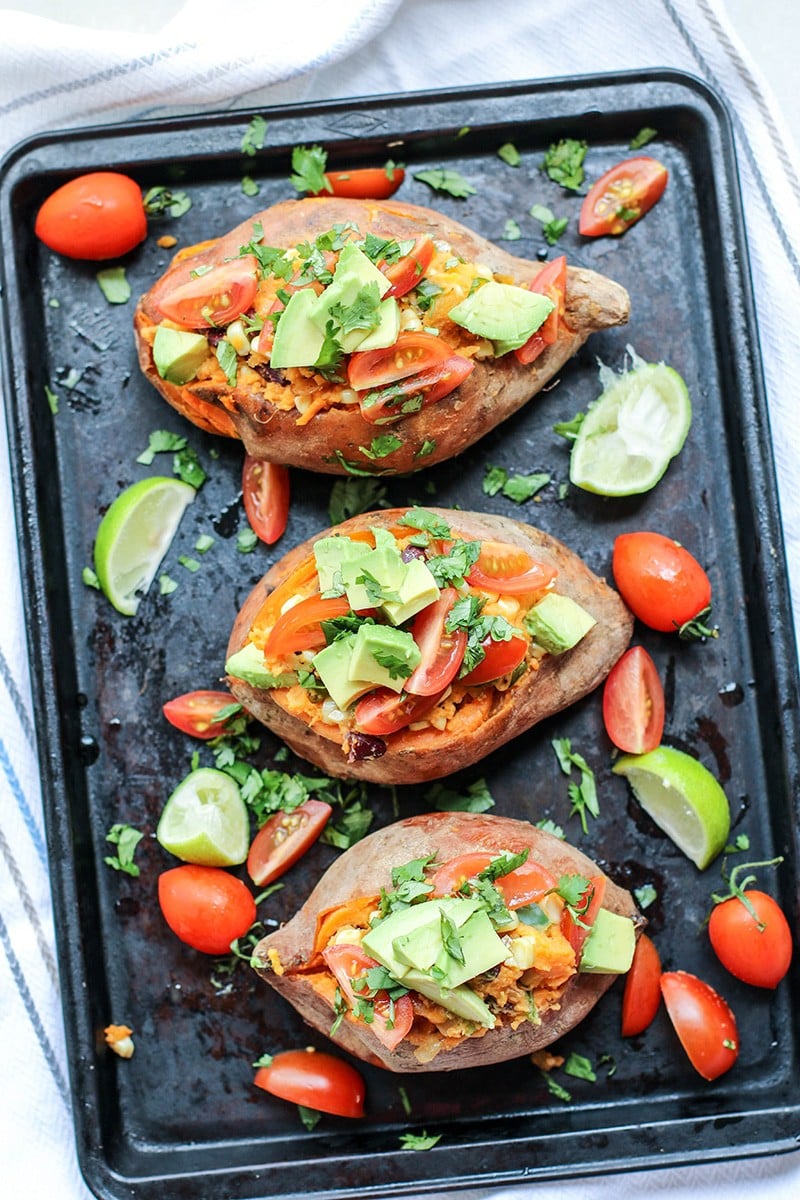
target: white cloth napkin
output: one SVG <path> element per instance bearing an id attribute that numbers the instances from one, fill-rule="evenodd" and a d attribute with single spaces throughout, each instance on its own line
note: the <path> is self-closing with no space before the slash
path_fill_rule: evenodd
<path id="1" fill-rule="evenodd" d="M 136 33 L 135 0 L 130 1 L 130 33 L 83 29 L 15 11 L 0 11 L 0 152 L 36 131 L 193 110 L 196 106 L 239 108 L 291 101 L 658 66 L 685 69 L 709 82 L 729 103 L 735 127 L 796 624 L 800 607 L 800 504 L 797 465 L 800 460 L 800 423 L 796 419 L 800 269 L 796 232 L 800 227 L 800 184 L 796 173 L 797 153 L 763 80 L 732 31 L 719 0 L 630 0 L 625 4 L 588 5 L 574 0 L 302 0 L 268 4 L 241 0 L 229 7 L 203 0 L 189 0 L 156 36 Z M 0 1096 L 3 1196 L 85 1200 L 89 1194 L 76 1165 L 58 987 L 25 638 L 8 472 L 5 424 L 0 423 L 0 585 L 0 922 L 2 1001 L 0 1008 Z M 795 1199 L 800 1193 L 799 1153 L 722 1164 L 463 1193 L 500 1200 L 545 1200 L 557 1185 L 561 1200 L 633 1200 L 645 1192 L 672 1200 Z"/>

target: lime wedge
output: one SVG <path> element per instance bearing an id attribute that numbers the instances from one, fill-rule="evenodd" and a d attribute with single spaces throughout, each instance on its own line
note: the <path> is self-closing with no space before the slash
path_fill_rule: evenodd
<path id="1" fill-rule="evenodd" d="M 142 594 L 146 593 L 174 536 L 184 510 L 195 499 L 195 489 L 178 479 L 167 477 L 153 477 L 139 481 L 125 489 L 109 507 L 98 528 L 94 551 L 95 570 L 103 592 L 117 610 L 126 615 L 135 615 Z"/>
<path id="2" fill-rule="evenodd" d="M 720 784 L 706 767 L 692 756 L 671 747 L 662 746 L 643 755 L 622 755 L 612 767 L 613 773 L 626 777 L 639 803 L 649 815 L 699 869 L 704 869 L 724 848 L 730 832 L 730 812 L 728 800 Z"/>
<path id="3" fill-rule="evenodd" d="M 684 381 L 676 371 L 663 363 L 645 363 L 629 346 L 633 367 L 619 375 L 602 366 L 600 376 L 604 389 L 598 400 L 589 407 L 572 447 L 570 463 L 570 481 L 584 490 L 606 496 L 626 496 L 647 492 L 661 479 L 671 459 L 681 450 L 689 430 L 692 413 L 690 397 Z"/>
<path id="4" fill-rule="evenodd" d="M 224 867 L 238 865 L 245 861 L 249 848 L 249 823 L 248 812 L 237 784 L 228 774 L 212 768 L 201 768 L 191 772 L 174 790 L 167 801 L 156 829 L 157 840 L 169 852 L 186 862 L 199 865 Z"/>

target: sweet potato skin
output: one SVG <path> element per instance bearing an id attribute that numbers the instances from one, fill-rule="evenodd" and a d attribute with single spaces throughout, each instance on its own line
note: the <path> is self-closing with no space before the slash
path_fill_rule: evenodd
<path id="1" fill-rule="evenodd" d="M 522 547 L 536 560 L 558 567 L 556 590 L 574 599 L 596 618 L 597 624 L 575 648 L 560 657 L 546 656 L 537 671 L 531 670 L 503 694 L 493 690 L 492 708 L 476 729 L 454 736 L 435 730 L 405 731 L 391 736 L 384 756 L 350 764 L 342 751 L 338 728 L 318 722 L 312 727 L 284 709 L 280 701 L 281 693 L 255 688 L 241 680 L 228 677 L 229 689 L 251 714 L 281 737 L 296 753 L 335 777 L 363 779 L 381 784 L 416 783 L 439 778 L 471 765 L 539 722 L 573 704 L 601 683 L 629 643 L 634 619 L 618 595 L 561 542 L 537 528 L 496 515 L 430 508 L 458 533 L 471 539 L 505 542 Z M 316 539 L 334 532 L 329 528 L 295 549 L 275 564 L 252 591 L 236 618 L 227 648 L 228 658 L 244 645 L 255 618 L 267 596 L 310 554 Z M 362 514 L 335 527 L 342 534 L 371 527 L 394 527 L 405 508 Z"/>
<path id="2" fill-rule="evenodd" d="M 334 1018 L 333 1009 L 301 972 L 312 956 L 318 914 L 360 896 L 375 894 L 380 887 L 391 888 L 391 868 L 433 854 L 441 863 L 465 853 L 484 850 L 496 854 L 504 850 L 516 853 L 528 848 L 531 857 L 557 876 L 576 873 L 589 877 L 604 874 L 597 865 L 579 850 L 525 821 L 489 814 L 435 812 L 407 818 L 367 836 L 337 859 L 320 880 L 299 912 L 286 924 L 260 941 L 254 953 L 257 971 L 267 983 L 292 1004 L 307 1023 L 329 1037 Z M 440 1052 L 431 1062 L 419 1063 L 410 1044 L 401 1042 L 394 1052 L 387 1050 L 364 1023 L 345 1019 L 331 1037 L 338 1045 L 363 1060 L 399 1073 L 452 1070 L 491 1064 L 529 1054 L 554 1042 L 583 1020 L 616 979 L 614 975 L 577 974 L 568 983 L 559 1007 L 543 1013 L 540 1025 L 526 1023 L 515 1030 L 499 1027 Z M 629 893 L 608 879 L 603 907 L 634 919 L 638 931 L 644 924 Z M 284 974 L 277 974 L 269 967 L 269 952 L 277 955 Z"/>
<path id="3" fill-rule="evenodd" d="M 404 443 L 390 455 L 375 462 L 362 452 L 381 429 L 362 418 L 357 405 L 337 406 L 318 413 L 307 425 L 297 427 L 297 411 L 282 411 L 256 390 L 209 381 L 193 381 L 181 387 L 162 380 L 153 363 L 151 344 L 153 328 L 160 320 L 159 299 L 175 285 L 187 281 L 194 270 L 218 264 L 251 240 L 254 222 L 262 223 L 264 244 L 288 247 L 313 238 L 339 224 L 354 223 L 362 233 L 405 240 L 426 234 L 449 243 L 456 254 L 467 261 L 480 263 L 522 285 L 534 279 L 544 265 L 515 257 L 464 226 L 427 208 L 394 201 L 379 202 L 320 197 L 285 201 L 259 213 L 219 239 L 178 255 L 169 269 L 139 301 L 133 321 L 141 369 L 166 400 L 185 417 L 206 431 L 241 438 L 248 453 L 258 458 L 330 474 L 348 473 L 335 452 L 362 470 L 386 474 L 412 472 L 450 458 L 466 449 L 534 397 L 577 351 L 593 331 L 626 323 L 630 303 L 626 289 L 594 271 L 569 267 L 565 317 L 570 330 L 561 325 L 558 340 L 529 366 L 520 365 L 513 354 L 477 362 L 473 372 L 452 395 L 389 427 Z M 439 331 L 446 341 L 464 336 L 450 321 Z"/>

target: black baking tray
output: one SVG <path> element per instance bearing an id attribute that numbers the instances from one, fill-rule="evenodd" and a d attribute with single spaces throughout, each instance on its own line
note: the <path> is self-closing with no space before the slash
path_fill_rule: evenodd
<path id="1" fill-rule="evenodd" d="M 230 624 L 251 586 L 282 551 L 326 525 L 332 478 L 295 471 L 290 525 L 279 546 L 239 554 L 241 446 L 201 434 L 168 409 L 137 371 L 129 306 L 109 306 L 99 292 L 93 267 L 48 253 L 32 233 L 37 206 L 58 184 L 77 173 L 108 167 L 128 172 L 142 185 L 186 189 L 193 205 L 179 220 L 166 220 L 124 261 L 135 296 L 164 270 L 171 254 L 156 243 L 167 232 L 185 245 L 221 234 L 261 207 L 290 195 L 289 153 L 296 143 L 325 145 L 333 168 L 403 161 L 410 169 L 399 198 L 433 206 L 497 240 L 512 217 L 522 232 L 512 250 L 530 258 L 548 252 L 529 210 L 537 202 L 571 218 L 560 246 L 572 262 L 601 270 L 630 288 L 630 326 L 596 335 L 547 392 L 457 460 L 411 477 L 385 481 L 387 499 L 484 509 L 536 523 L 574 547 L 598 573 L 609 574 L 613 537 L 623 530 L 655 527 L 690 547 L 711 574 L 720 637 L 695 646 L 636 627 L 666 683 L 666 742 L 695 754 L 715 772 L 730 797 L 735 834 L 748 834 L 752 859 L 786 858 L 768 885 L 797 925 L 797 666 L 732 135 L 723 105 L 699 80 L 669 71 L 496 86 L 176 118 L 38 136 L 5 159 L 0 186 L 6 398 L 77 1144 L 87 1183 L 98 1196 L 205 1200 L 318 1194 L 328 1197 L 394 1195 L 776 1152 L 797 1146 L 800 994 L 797 965 L 775 993 L 748 988 L 728 975 L 710 952 L 703 925 L 720 863 L 700 874 L 639 810 L 612 766 L 596 694 L 456 777 L 456 786 L 486 777 L 500 814 L 556 820 L 622 884 L 653 884 L 658 896 L 647 912 L 665 967 L 692 970 L 723 992 L 739 1018 L 742 1050 L 736 1068 L 711 1085 L 692 1072 L 662 1011 L 646 1034 L 626 1042 L 619 1037 L 620 985 L 558 1048 L 587 1055 L 598 1066 L 596 1083 L 556 1074 L 573 1099 L 557 1099 L 529 1059 L 452 1074 L 398 1077 L 367 1066 L 368 1116 L 358 1124 L 328 1116 L 308 1132 L 293 1108 L 253 1088 L 251 1063 L 265 1051 L 324 1042 L 244 966 L 221 991 L 210 986 L 211 961 L 178 943 L 162 923 L 154 897 L 158 872 L 173 863 L 152 836 L 165 797 L 187 770 L 194 745 L 162 721 L 159 706 L 172 695 L 218 683 Z M 664 360 L 681 372 L 693 398 L 694 419 L 686 447 L 652 493 L 608 501 L 568 487 L 568 448 L 552 429 L 598 395 L 596 357 L 620 368 L 628 342 L 648 361 Z M 170 596 L 152 588 L 134 619 L 123 618 L 81 580 L 100 516 L 123 487 L 148 474 L 171 472 L 169 456 L 143 467 L 134 460 L 158 427 L 185 434 L 209 474 L 162 566 L 181 586 Z M 580 198 L 565 193 L 540 172 L 543 151 L 560 136 L 587 138 L 591 179 L 620 158 L 642 125 L 659 131 L 650 148 L 670 169 L 670 184 L 660 205 L 621 239 L 582 240 L 575 230 Z M 602 813 L 583 836 L 549 742 L 567 735 L 596 771 Z M 318 844 L 259 913 L 273 923 L 290 915 L 337 852 Z M 521 506 L 481 490 L 487 464 L 553 476 L 538 498 Z M 107 869 L 105 833 L 115 821 L 145 829 L 137 881 Z M 370 790 L 378 825 L 428 807 L 422 787 Z M 425 165 L 459 169 L 477 190 L 465 200 L 433 193 L 412 174 Z M 135 1029 L 136 1055 L 124 1063 L 104 1048 L 101 1029 L 112 1020 Z M 264 145 L 253 158 L 240 152 L 252 116 L 268 119 Z M 178 565 L 204 531 L 216 539 L 195 575 Z M 401 1133 L 442 1134 L 430 1151 L 400 1150 Z M 496 155 L 505 142 L 515 143 L 523 161 L 514 169 Z M 265 734 L 259 762 L 272 764 L 280 746 Z M 260 185 L 255 199 L 241 190 L 245 173 Z M 45 388 L 58 395 L 58 413 L 51 412 Z"/>

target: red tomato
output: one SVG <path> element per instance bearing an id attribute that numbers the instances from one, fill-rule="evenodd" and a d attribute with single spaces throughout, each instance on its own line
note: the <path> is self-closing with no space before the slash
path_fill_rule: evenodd
<path id="1" fill-rule="evenodd" d="M 683 1047 L 695 1070 L 710 1082 L 731 1068 L 738 1057 L 739 1044 L 737 1027 L 734 1015 L 725 1000 L 709 985 L 692 974 L 680 970 L 661 974 L 661 990 L 669 1016 Z"/>
<path id="2" fill-rule="evenodd" d="M 377 264 L 390 281 L 392 285 L 383 298 L 393 297 L 398 299 L 417 286 L 432 260 L 435 248 L 432 239 L 426 235 L 417 239 L 411 251 L 396 262 L 388 265 L 384 262 Z"/>
<path id="3" fill-rule="evenodd" d="M 532 593 L 542 590 L 554 579 L 557 573 L 556 568 L 534 561 L 527 552 L 516 546 L 498 542 L 482 542 L 480 556 L 467 577 L 467 581 L 471 586 L 487 592 L 512 595 Z"/>
<path id="4" fill-rule="evenodd" d="M 692 636 L 695 628 L 699 634 L 708 633 L 701 623 L 706 617 L 711 603 L 711 584 L 704 570 L 690 552 L 677 542 L 661 534 L 649 532 L 635 532 L 618 536 L 615 540 L 612 565 L 615 582 L 626 604 L 641 621 L 651 628 L 664 632 L 678 632 L 685 636 Z"/>
<path id="5" fill-rule="evenodd" d="M 665 720 L 665 696 L 656 666 L 648 652 L 642 646 L 635 646 L 626 651 L 611 670 L 605 682 L 603 694 L 603 717 L 607 734 L 615 746 L 627 753 L 640 754 L 653 750 L 660 744 Z"/>
<path id="6" fill-rule="evenodd" d="M 495 680 L 515 670 L 524 659 L 528 648 L 528 641 L 522 636 L 513 635 L 508 641 L 495 640 L 490 635 L 481 642 L 486 655 L 470 672 L 461 678 L 462 683 L 472 686 Z"/>
<path id="7" fill-rule="evenodd" d="M 207 272 L 176 286 L 157 301 L 162 315 L 187 328 L 218 327 L 227 325 L 252 307 L 258 285 L 258 262 L 252 254 L 224 262 Z"/>
<path id="8" fill-rule="evenodd" d="M 128 253 L 147 236 L 147 219 L 139 186 L 127 176 L 113 172 L 94 172 L 72 179 L 52 193 L 39 209 L 35 224 L 35 233 L 51 250 L 68 257 L 96 261 L 114 258 Z"/>
<path id="9" fill-rule="evenodd" d="M 338 172 L 326 172 L 325 177 L 331 189 L 315 194 L 322 195 L 330 194 L 339 197 L 383 200 L 393 195 L 404 181 L 405 173 L 404 168 L 388 165 L 381 168 L 361 168 Z"/>
<path id="10" fill-rule="evenodd" d="M 326 948 L 322 953 L 326 963 L 337 980 L 340 990 L 358 1019 L 359 1001 L 368 1001 L 371 1007 L 369 1024 L 371 1030 L 389 1050 L 394 1050 L 405 1037 L 413 1024 L 414 1013 L 411 998 L 406 994 L 393 1001 L 385 990 L 378 991 L 372 996 L 363 984 L 360 989 L 356 985 L 362 978 L 366 984 L 366 972 L 381 965 L 361 951 L 360 946 L 340 943 Z"/>
<path id="11" fill-rule="evenodd" d="M 244 461 L 242 483 L 244 506 L 252 530 L 265 544 L 272 544 L 280 538 L 285 530 L 288 520 L 290 493 L 290 483 L 288 467 L 260 460 L 246 454 Z"/>
<path id="12" fill-rule="evenodd" d="M 725 967 L 737 978 L 751 985 L 774 989 L 788 971 L 792 955 L 792 935 L 787 919 L 773 898 L 759 890 L 747 889 L 742 894 L 754 911 L 755 917 L 738 895 L 724 900 L 716 905 L 711 914 L 708 925 L 709 936 L 716 954 Z"/>
<path id="13" fill-rule="evenodd" d="M 353 353 L 350 357 L 347 369 L 349 386 L 359 391 L 378 389 L 434 367 L 452 356 L 452 350 L 447 343 L 434 334 L 419 333 L 401 333 L 393 345 L 382 349 Z"/>
<path id="14" fill-rule="evenodd" d="M 205 740 L 222 735 L 225 731 L 225 718 L 221 723 L 215 719 L 218 713 L 236 702 L 230 693 L 206 690 L 199 690 L 181 695 L 165 703 L 162 708 L 163 714 L 172 725 L 188 735 Z"/>
<path id="15" fill-rule="evenodd" d="M 455 677 L 462 663 L 467 642 L 467 630 L 460 629 L 450 633 L 445 628 L 445 622 L 458 598 L 457 592 L 452 587 L 441 590 L 438 600 L 429 605 L 414 618 L 410 631 L 423 656 L 420 663 L 404 683 L 404 690 L 413 695 L 428 696 L 441 693 Z"/>
<path id="16" fill-rule="evenodd" d="M 655 159 L 643 156 L 620 162 L 602 175 L 588 192 L 582 204 L 579 222 L 579 231 L 583 236 L 594 237 L 608 234 L 617 235 L 622 233 L 649 211 L 662 196 L 668 180 L 668 169 Z"/>
<path id="17" fill-rule="evenodd" d="M 270 817 L 256 835 L 251 845 L 247 860 L 247 872 L 258 887 L 262 887 L 281 877 L 309 848 L 319 837 L 328 821 L 332 810 L 331 805 L 315 799 L 310 799 L 292 811 L 278 811 Z"/>
<path id="18" fill-rule="evenodd" d="M 443 693 L 427 696 L 416 696 L 403 693 L 397 693 L 387 688 L 378 688 L 360 700 L 355 708 L 355 725 L 360 732 L 381 737 L 392 734 L 420 719 L 438 703 Z"/>
<path id="19" fill-rule="evenodd" d="M 525 344 L 514 352 L 517 359 L 522 365 L 527 365 L 535 360 L 547 346 L 555 343 L 558 336 L 559 323 L 563 315 L 567 284 L 567 261 L 565 256 L 560 256 L 546 265 L 528 286 L 529 290 L 549 296 L 555 306 L 540 328 L 534 332 Z"/>
<path id="20" fill-rule="evenodd" d="M 556 886 L 556 879 L 548 870 L 536 862 L 528 860 L 521 866 L 496 880 L 494 886 L 501 892 L 508 907 L 514 909 L 539 901 Z M 443 896 L 457 894 L 464 881 L 473 878 L 486 868 L 497 855 L 490 852 L 472 852 L 449 861 L 438 868 L 431 880 L 434 886 L 433 896 Z"/>
<path id="21" fill-rule="evenodd" d="M 641 934 L 637 941 L 632 963 L 626 978 L 622 1004 L 622 1017 L 621 1032 L 624 1037 L 634 1036 L 643 1032 L 653 1021 L 661 1000 L 660 980 L 661 976 L 661 964 L 659 954 L 652 940 L 645 934 Z"/>
<path id="22" fill-rule="evenodd" d="M 243 935 L 253 924 L 256 918 L 256 907 L 252 895 L 241 880 L 221 868 L 195 865 L 185 865 L 168 870 L 161 874 L 158 881 L 158 896 L 161 909 L 167 923 L 178 938 L 198 951 L 214 955 L 226 955 L 232 942 Z"/>
<path id="23" fill-rule="evenodd" d="M 258 1068 L 254 1080 L 255 1085 L 280 1098 L 318 1111 L 340 1116 L 356 1118 L 364 1115 L 365 1085 L 359 1073 L 349 1063 L 330 1055 L 310 1049 L 283 1051 L 274 1056 L 270 1065 Z"/>
<path id="24" fill-rule="evenodd" d="M 362 417 L 373 423 L 387 424 L 400 419 L 411 411 L 417 411 L 449 395 L 471 374 L 475 366 L 475 362 L 460 355 L 453 355 L 433 367 L 397 382 L 380 391 L 367 392 L 358 399 Z"/>
<path id="25" fill-rule="evenodd" d="M 327 643 L 320 622 L 345 615 L 351 610 L 347 596 L 324 598 L 319 595 L 312 595 L 280 614 L 267 639 L 264 652 L 267 659 L 280 658 L 296 651 L 321 649 Z"/>
<path id="26" fill-rule="evenodd" d="M 590 932 L 598 911 L 602 907 L 607 881 L 604 876 L 595 876 L 590 879 L 588 888 L 583 893 L 576 920 L 569 909 L 565 908 L 561 920 L 561 931 L 574 950 L 577 962 L 579 962 L 583 945 Z M 589 897 L 585 912 L 580 911 Z"/>

